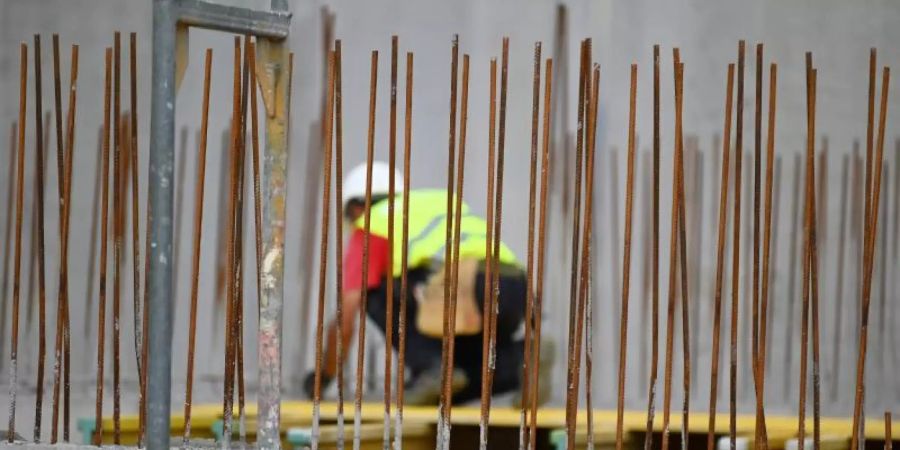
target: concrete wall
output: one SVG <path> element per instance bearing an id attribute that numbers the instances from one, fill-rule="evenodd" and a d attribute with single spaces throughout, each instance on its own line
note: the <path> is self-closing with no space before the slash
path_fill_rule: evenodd
<path id="1" fill-rule="evenodd" d="M 598 136 L 594 272 L 594 388 L 597 405 L 608 408 L 614 405 L 624 201 L 629 63 L 638 63 L 639 188 L 636 194 L 627 398 L 630 408 L 646 407 L 649 307 L 646 272 L 651 122 L 651 45 L 662 44 L 662 111 L 661 274 L 667 274 L 673 116 L 671 46 L 680 46 L 685 65 L 685 131 L 700 140 L 688 181 L 691 271 L 694 409 L 707 407 L 715 254 L 719 149 L 713 147 L 714 135 L 721 133 L 726 64 L 736 59 L 737 40 L 764 41 L 766 60 L 779 63 L 777 153 L 780 159 L 774 254 L 770 359 L 767 378 L 769 410 L 791 414 L 797 407 L 800 264 L 792 247 L 800 245 L 791 213 L 798 208 L 795 182 L 802 169 L 797 165 L 805 140 L 803 51 L 812 50 L 819 73 L 817 138 L 828 140 L 827 173 L 821 180 L 826 197 L 820 254 L 820 279 L 824 408 L 830 415 L 850 414 L 855 337 L 858 238 L 858 223 L 848 220 L 841 235 L 842 167 L 855 139 L 864 137 L 868 47 L 879 47 L 879 63 L 897 66 L 900 8 L 890 1 L 843 2 L 611 2 L 568 2 L 569 66 L 575 68 L 578 38 L 594 37 L 594 56 L 602 66 Z M 477 212 L 484 209 L 489 57 L 499 56 L 502 35 L 511 37 L 508 131 L 503 237 L 521 257 L 525 255 L 532 43 L 544 41 L 544 56 L 552 56 L 556 4 L 544 1 L 294 2 L 291 47 L 296 54 L 293 93 L 285 297 L 285 398 L 300 397 L 299 382 L 311 366 L 309 304 L 316 292 L 314 260 L 305 259 L 316 243 L 316 196 L 304 197 L 319 185 L 315 143 L 322 82 L 322 5 L 337 13 L 336 36 L 344 41 L 345 168 L 364 160 L 370 49 L 380 50 L 376 155 L 387 158 L 390 34 L 398 33 L 402 52 L 415 51 L 415 114 L 413 124 L 413 187 L 443 186 L 447 130 L 450 38 L 460 34 L 461 50 L 472 57 L 466 186 L 467 200 Z M 68 43 L 82 45 L 70 268 L 73 338 L 73 375 L 88 402 L 95 377 L 97 271 L 90 266 L 92 216 L 97 169 L 98 130 L 102 117 L 103 46 L 112 45 L 112 30 L 139 33 L 141 177 L 146 178 L 149 118 L 151 5 L 148 1 L 77 0 L 7 1 L 0 4 L 0 124 L 15 120 L 18 104 L 18 42 L 41 32 L 44 46 L 44 111 L 52 111 L 50 33 L 61 33 L 64 68 L 68 68 Z M 223 214 L 225 133 L 230 111 L 231 36 L 194 30 L 190 43 L 191 63 L 177 99 L 177 186 L 179 197 L 174 373 L 176 406 L 182 394 L 189 292 L 193 189 L 202 82 L 202 51 L 215 49 L 205 212 L 197 387 L 199 400 L 219 400 L 223 362 L 223 311 L 215 295 L 217 234 Z M 896 268 L 898 180 L 892 114 L 888 119 L 888 165 L 881 227 L 886 250 L 877 262 L 870 341 L 867 406 L 873 414 L 896 405 L 894 283 L 888 275 Z M 555 161 L 544 330 L 556 340 L 555 387 L 563 380 L 568 296 L 568 223 L 563 212 L 563 162 L 574 160 L 561 147 Z M 27 191 L 20 379 L 26 392 L 33 389 L 36 365 L 37 293 L 27 267 L 32 191 Z M 738 405 L 745 411 L 752 410 L 753 393 L 749 370 L 750 222 L 743 222 Z M 135 385 L 130 267 L 125 265 L 122 282 L 123 377 L 130 402 Z M 48 200 L 46 239 L 48 321 L 54 324 L 58 251 L 57 208 Z M 748 57 L 745 97 L 744 219 L 751 214 L 753 81 L 754 65 Z M 248 389 L 253 390 L 256 357 L 253 335 L 255 289 L 246 283 Z M 556 125 L 573 132 L 577 72 L 568 69 L 568 121 Z M 33 186 L 33 99 L 28 97 L 28 186 Z M 0 152 L 4 167 L 0 201 L 7 212 L 9 151 Z M 2 354 L 9 353 L 9 309 L 3 309 Z M 47 194 L 56 193 L 55 159 L 48 159 Z M 668 276 L 660 278 L 661 300 L 665 306 Z M 372 332 L 372 355 L 380 355 L 378 335 Z M 11 279 L 4 287 L 4 307 L 9 308 Z M 727 347 L 723 346 L 721 375 L 726 373 Z M 557 389 L 553 400 L 559 405 L 565 394 Z M 720 399 L 726 399 L 727 386 L 720 383 Z M 251 257 L 245 275 L 253 280 Z M 729 293 L 733 277 L 728 273 L 725 287 Z M 245 253 L 253 255 L 249 233 Z M 55 154 L 55 139 L 50 138 L 50 155 Z M 840 268 L 841 245 L 847 262 Z M 888 104 L 896 112 L 897 95 Z"/>

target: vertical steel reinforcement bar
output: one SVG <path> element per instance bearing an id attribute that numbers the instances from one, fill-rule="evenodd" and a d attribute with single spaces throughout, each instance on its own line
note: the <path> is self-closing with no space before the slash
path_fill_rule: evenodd
<path id="1" fill-rule="evenodd" d="M 280 360 L 281 311 L 283 288 L 283 242 L 286 186 L 285 182 L 287 153 L 286 142 L 286 70 L 287 52 L 285 46 L 290 20 L 286 0 L 272 0 L 272 11 L 258 11 L 195 0 L 154 0 L 149 189 L 149 261 L 147 282 L 149 289 L 149 335 L 147 448 L 152 450 L 170 448 L 169 433 L 171 386 L 173 233 L 175 94 L 187 55 L 176 55 L 176 49 L 186 49 L 187 27 L 192 26 L 242 34 L 251 34 L 259 38 L 260 56 L 257 68 L 266 109 L 267 125 L 266 152 L 264 156 L 264 235 L 263 296 L 261 300 L 259 341 L 260 345 L 259 442 L 262 447 L 273 448 L 279 446 Z"/>

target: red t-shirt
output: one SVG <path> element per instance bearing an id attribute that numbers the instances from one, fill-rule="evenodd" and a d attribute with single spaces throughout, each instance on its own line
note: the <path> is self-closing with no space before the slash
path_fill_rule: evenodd
<path id="1" fill-rule="evenodd" d="M 343 287 L 344 291 L 362 289 L 362 276 L 363 248 L 366 237 L 364 230 L 355 228 L 346 245 L 345 254 L 343 262 Z M 387 239 L 370 234 L 369 238 L 368 257 L 369 261 L 366 288 L 371 289 L 378 287 L 385 275 L 389 271 L 388 264 L 389 247 Z"/>

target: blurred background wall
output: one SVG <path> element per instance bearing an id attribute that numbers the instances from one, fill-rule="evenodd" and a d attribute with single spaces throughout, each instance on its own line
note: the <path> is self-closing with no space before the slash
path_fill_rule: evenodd
<path id="1" fill-rule="evenodd" d="M 364 160 L 370 50 L 380 50 L 376 156 L 386 160 L 388 136 L 390 36 L 399 35 L 401 52 L 415 51 L 412 187 L 444 187 L 448 116 L 450 44 L 453 33 L 460 35 L 460 50 L 472 56 L 465 192 L 468 204 L 483 213 L 485 202 L 489 58 L 500 56 L 502 36 L 511 37 L 503 238 L 524 261 L 526 245 L 533 42 L 542 41 L 544 56 L 556 58 L 556 111 L 544 328 L 557 348 L 551 382 L 558 387 L 564 379 L 568 308 L 570 206 L 574 148 L 564 145 L 574 131 L 578 41 L 593 37 L 593 58 L 601 64 L 595 204 L 593 303 L 594 397 L 600 408 L 614 408 L 623 233 L 629 64 L 638 63 L 638 159 L 629 338 L 627 404 L 632 409 L 645 409 L 649 363 L 649 199 L 652 104 L 652 44 L 661 44 L 662 128 L 660 279 L 661 325 L 665 325 L 673 123 L 672 46 L 680 47 L 685 67 L 684 127 L 687 138 L 688 238 L 694 409 L 705 409 L 708 402 L 720 145 L 727 64 L 736 60 L 738 39 L 748 40 L 748 58 L 744 102 L 744 173 L 741 275 L 736 279 L 726 270 L 725 293 L 740 282 L 739 407 L 751 412 L 754 396 L 749 368 L 750 265 L 753 146 L 753 44 L 764 41 L 766 60 L 779 63 L 776 151 L 778 158 L 767 399 L 769 412 L 796 413 L 799 358 L 800 279 L 798 203 L 805 138 L 804 51 L 811 50 L 819 71 L 817 141 L 820 152 L 820 272 L 823 409 L 829 415 L 851 415 L 856 342 L 860 235 L 857 200 L 849 199 L 859 174 L 851 156 L 855 140 L 865 140 L 868 48 L 878 47 L 879 64 L 898 66 L 900 5 L 890 1 L 627 2 L 566 1 L 564 18 L 552 1 L 293 1 L 290 45 L 295 57 L 290 137 L 284 316 L 284 398 L 300 398 L 302 375 L 312 367 L 317 234 L 321 165 L 319 140 L 325 17 L 334 13 L 334 36 L 343 40 L 344 142 L 346 170 Z M 70 272 L 74 390 L 92 401 L 96 353 L 97 249 L 91 249 L 98 167 L 98 133 L 102 120 L 103 50 L 116 30 L 138 32 L 141 203 L 146 199 L 149 124 L 152 4 L 136 0 L 6 0 L 0 4 L 0 121 L 7 144 L 18 109 L 18 42 L 43 34 L 44 111 L 52 113 L 50 33 L 61 34 L 64 84 L 68 79 L 68 44 L 81 45 Z M 230 107 L 232 37 L 220 33 L 192 30 L 189 49 L 191 61 L 177 99 L 177 228 L 173 406 L 182 400 L 189 296 L 193 196 L 202 88 L 202 51 L 214 48 L 202 268 L 196 400 L 221 401 L 224 308 L 215 288 L 225 192 L 224 164 Z M 896 283 L 900 191 L 896 119 L 899 96 L 891 96 L 879 252 L 876 257 L 866 407 L 873 412 L 898 407 Z M 33 191 L 26 192 L 20 379 L 23 392 L 33 391 L 37 356 L 37 288 L 30 262 Z M 58 248 L 56 193 L 55 141 L 51 130 L 45 204 L 48 323 L 55 324 Z M 122 344 L 126 410 L 136 410 L 136 377 L 132 341 L 130 239 L 126 239 L 122 302 Z M 246 371 L 251 394 L 255 388 L 255 285 L 246 282 Z M 11 257 L 3 278 L 0 380 L 8 381 Z M 371 385 L 379 390 L 382 362 L 381 337 L 369 327 Z M 8 168 L 12 148 L 1 147 L 3 231 L 10 229 Z M 26 186 L 33 186 L 33 88 L 29 86 Z M 246 258 L 245 277 L 254 280 L 253 258 Z M 565 391 L 554 388 L 553 404 L 562 404 Z M 722 345 L 722 374 L 727 373 L 727 345 Z M 727 395 L 727 377 L 720 377 L 720 399 Z M 253 254 L 248 224 L 245 255 Z M 22 401 L 23 421 L 30 401 Z"/>

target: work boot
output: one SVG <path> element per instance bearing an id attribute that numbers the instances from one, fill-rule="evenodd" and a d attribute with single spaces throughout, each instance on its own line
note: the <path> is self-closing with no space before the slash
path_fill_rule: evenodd
<path id="1" fill-rule="evenodd" d="M 439 402 L 442 388 L 441 384 L 442 376 L 440 367 L 435 367 L 421 373 L 407 383 L 404 392 L 405 403 L 409 405 L 435 405 Z M 455 394 L 463 390 L 469 383 L 468 377 L 460 368 L 454 368 L 452 374 L 451 389 L 451 393 Z"/>
<path id="2" fill-rule="evenodd" d="M 540 381 L 538 385 L 537 396 L 537 405 L 540 406 L 550 400 L 551 392 L 551 373 L 553 361 L 555 357 L 555 345 L 553 341 L 543 336 L 540 345 L 540 352 L 538 378 Z M 521 385 L 511 398 L 511 406 L 520 408 L 523 396 L 522 389 Z"/>

